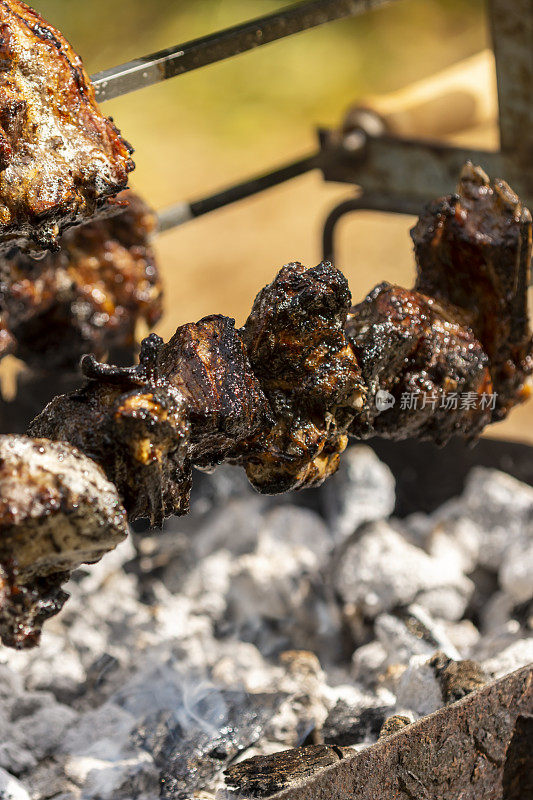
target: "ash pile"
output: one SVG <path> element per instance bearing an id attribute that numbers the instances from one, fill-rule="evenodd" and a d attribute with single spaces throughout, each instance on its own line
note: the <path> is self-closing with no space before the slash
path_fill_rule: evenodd
<path id="1" fill-rule="evenodd" d="M 395 486 L 393 475 L 368 446 L 356 445 L 348 450 L 338 473 L 320 489 L 271 499 L 255 494 L 238 471 L 226 466 L 196 481 L 190 517 L 170 520 L 159 534 L 136 533 L 98 564 L 78 571 L 67 586 L 72 601 L 45 627 L 40 648 L 26 652 L 0 649 L 0 796 L 12 800 L 181 800 L 268 796 L 351 752 L 356 751 L 533 660 L 533 488 L 497 470 L 478 467 L 470 471 L 463 493 L 431 513 L 394 518 Z"/>

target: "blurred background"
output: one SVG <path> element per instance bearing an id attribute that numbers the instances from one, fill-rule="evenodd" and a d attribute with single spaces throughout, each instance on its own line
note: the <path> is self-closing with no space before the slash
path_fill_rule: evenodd
<path id="1" fill-rule="evenodd" d="M 491 46 L 482 0 L 403 0 L 355 19 L 336 22 L 104 104 L 104 108 L 135 148 L 136 169 L 130 182 L 157 209 L 180 200 L 196 199 L 227 185 L 314 151 L 317 125 L 338 126 L 348 106 L 378 96 L 383 104 L 402 102 L 393 94 Z M 312 266 L 321 259 L 321 232 L 325 217 L 336 203 L 354 193 L 348 185 L 323 183 L 319 173 L 310 173 L 272 190 L 189 223 L 157 238 L 156 247 L 166 286 L 166 313 L 157 331 L 168 338 L 178 325 L 213 312 L 233 316 L 241 325 L 258 290 L 271 279 L 280 266 L 295 259 Z M 269 0 L 92 0 L 88 4 L 64 0 L 35 0 L 30 4 L 63 32 L 83 58 L 90 73 L 278 9 L 289 3 Z M 366 212 L 347 217 L 339 227 L 337 264 L 348 277 L 355 302 L 380 280 L 412 285 L 413 261 L 409 231 L 415 218 Z M 495 114 L 467 130 L 441 137 L 468 146 L 495 148 L 499 145 Z M 515 411 L 509 420 L 490 428 L 490 435 L 533 440 L 533 402 Z M 478 92 L 488 108 L 495 109 L 495 85 L 488 53 L 485 68 L 480 74 Z"/>

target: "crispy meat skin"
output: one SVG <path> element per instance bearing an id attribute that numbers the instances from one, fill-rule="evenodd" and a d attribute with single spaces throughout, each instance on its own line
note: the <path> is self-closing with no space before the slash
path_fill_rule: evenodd
<path id="1" fill-rule="evenodd" d="M 346 447 L 346 429 L 354 414 L 351 406 L 360 402 L 358 367 L 342 330 L 350 297 L 342 273 L 327 264 L 308 270 L 298 263 L 283 268 L 274 282 L 259 295 L 249 319 L 241 332 L 234 330 L 234 321 L 221 316 L 208 317 L 195 324 L 181 326 L 166 346 L 155 334 L 144 340 L 139 367 L 122 369 L 99 364 L 90 358 L 81 363 L 89 382 L 83 390 L 54 399 L 29 427 L 30 435 L 68 441 L 96 460 L 115 484 L 131 518 L 148 517 L 159 524 L 164 516 L 187 512 L 192 464 L 207 469 L 226 459 L 245 465 L 251 482 L 260 490 L 273 492 L 319 483 L 338 467 L 338 454 Z"/>
<path id="2" fill-rule="evenodd" d="M 60 586 L 81 563 L 91 563 L 98 560 L 125 538 L 127 531 L 126 516 L 114 487 L 95 463 L 67 444 L 10 435 L 0 437 L 0 636 L 5 645 L 17 647 L 31 647 L 38 643 L 41 626 L 45 619 L 59 611 L 67 597 Z"/>
<path id="3" fill-rule="evenodd" d="M 59 233 L 65 228 L 88 219 L 108 207 L 108 200 L 126 187 L 128 174 L 134 168 L 130 147 L 110 120 L 102 115 L 95 100 L 94 89 L 79 57 L 60 33 L 25 4 L 14 0 L 0 0 L 0 247 L 8 248 L 15 245 L 32 249 L 57 249 Z"/>
<path id="4" fill-rule="evenodd" d="M 162 287 L 149 238 L 156 225 L 155 216 L 139 196 L 128 190 L 120 194 L 118 200 L 125 205 L 121 213 L 108 219 L 98 220 L 66 231 L 60 239 L 61 250 L 37 260 L 15 249 L 0 259 L 0 359 L 2 355 L 2 324 L 6 336 L 5 353 L 12 352 L 30 366 L 40 370 L 65 370 L 77 368 L 81 356 L 89 352 L 101 358 L 112 348 L 133 348 L 138 321 L 143 320 L 151 328 L 159 319 L 162 312 Z"/>

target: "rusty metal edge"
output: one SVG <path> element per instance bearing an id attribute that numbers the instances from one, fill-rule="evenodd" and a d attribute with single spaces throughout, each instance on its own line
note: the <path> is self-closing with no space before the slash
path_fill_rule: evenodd
<path id="1" fill-rule="evenodd" d="M 503 787 L 507 752 L 518 718 L 533 714 L 533 663 L 477 690 L 459 701 L 415 722 L 397 733 L 354 755 L 344 759 L 303 782 L 270 796 L 269 800 L 416 800 L 507 800 Z"/>

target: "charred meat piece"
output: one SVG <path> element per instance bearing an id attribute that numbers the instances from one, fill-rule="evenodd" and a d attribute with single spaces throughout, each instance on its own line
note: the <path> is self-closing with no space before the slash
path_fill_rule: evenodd
<path id="1" fill-rule="evenodd" d="M 16 0 L 0 0 L 0 248 L 8 249 L 14 245 L 35 250 L 58 249 L 58 236 L 63 229 L 88 219 L 109 207 L 108 200 L 126 187 L 129 172 L 134 168 L 130 147 L 110 120 L 102 115 L 95 100 L 95 93 L 81 60 L 61 34 L 27 5 Z"/>
<path id="2" fill-rule="evenodd" d="M 136 327 L 141 319 L 151 328 L 160 318 L 162 311 L 162 288 L 149 238 L 156 225 L 155 216 L 142 200 L 130 190 L 118 196 L 125 208 L 116 216 L 70 229 L 60 238 L 61 250 L 38 260 L 16 250 L 0 258 L 0 324 L 11 339 L 11 352 L 36 370 L 76 369 L 81 356 L 89 352 L 101 358 L 111 349 L 134 347 Z M 2 353 L 0 332 L 0 358 Z"/>
<path id="3" fill-rule="evenodd" d="M 234 331 L 234 321 L 220 316 L 207 317 L 197 323 L 180 327 L 166 346 L 155 334 L 143 341 L 140 366 L 132 368 L 109 367 L 87 357 L 81 364 L 89 382 L 82 390 L 53 400 L 30 426 L 30 435 L 68 441 L 98 462 L 116 485 L 131 518 L 148 517 L 158 525 L 166 515 L 187 513 L 192 465 L 207 469 L 226 459 L 245 465 L 251 482 L 263 491 L 280 491 L 321 481 L 335 470 L 347 440 L 346 429 L 361 399 L 358 366 L 342 330 L 350 297 L 342 274 L 327 264 L 308 270 L 298 264 L 282 268 L 276 280 L 260 295 L 242 332 Z"/>
<path id="4" fill-rule="evenodd" d="M 119 501 L 117 491 L 94 462 L 67 444 L 16 436 L 0 436 L 0 636 L 5 645 L 16 647 L 30 647 L 38 643 L 42 622 L 60 610 L 67 597 L 60 586 L 81 563 L 94 563 L 124 539 L 127 533 L 126 514 Z"/>
<path id="5" fill-rule="evenodd" d="M 153 333 L 142 342 L 139 366 L 120 368 L 97 363 L 93 356 L 86 356 L 82 362 L 83 373 L 89 378 L 87 385 L 79 391 L 55 398 L 29 427 L 30 435 L 69 442 L 97 462 L 117 488 L 132 520 L 140 517 L 149 518 L 153 525 L 161 525 L 164 516 L 187 513 L 191 479 L 191 466 L 188 452 L 190 429 L 187 406 L 184 398 L 161 374 L 159 366 L 164 341 Z"/>
<path id="6" fill-rule="evenodd" d="M 525 381 L 533 370 L 533 361 L 527 302 L 532 242 L 532 228 L 531 215 L 506 183 L 498 179 L 491 181 L 481 169 L 468 163 L 461 174 L 457 194 L 443 198 L 430 205 L 411 232 L 415 247 L 418 274 L 415 288 L 422 293 L 463 310 L 468 324 L 489 358 L 491 376 L 497 398 L 493 421 L 503 418 L 511 407 L 526 396 Z"/>
<path id="7" fill-rule="evenodd" d="M 458 309 L 444 305 L 419 293 L 385 283 L 375 288 L 362 303 L 351 310 L 346 327 L 346 332 L 361 368 L 368 395 L 362 413 L 355 418 L 350 428 L 350 434 L 363 439 L 375 435 L 393 439 L 418 438 L 444 443 L 455 433 L 475 438 L 491 420 L 490 408 L 492 389 L 487 355 L 469 327 L 461 324 L 462 313 Z"/>
<path id="8" fill-rule="evenodd" d="M 197 323 L 182 325 L 162 350 L 161 373 L 180 393 L 186 401 L 191 428 L 190 455 L 196 467 L 210 468 L 227 459 L 230 453 L 239 452 L 244 441 L 270 421 L 270 408 L 257 378 L 253 373 L 242 338 L 235 329 L 234 320 L 220 315 L 205 317 Z"/>
<path id="9" fill-rule="evenodd" d="M 282 268 L 273 282 L 260 292 L 242 331 L 253 369 L 270 403 L 275 424 L 265 428 L 250 442 L 241 459 L 251 484 L 261 492 L 276 493 L 320 483 L 337 469 L 339 457 L 347 445 L 346 429 L 354 415 L 362 406 L 364 392 L 356 359 L 344 333 L 344 326 L 351 298 L 345 276 L 327 262 L 309 270 L 297 262 Z"/>

